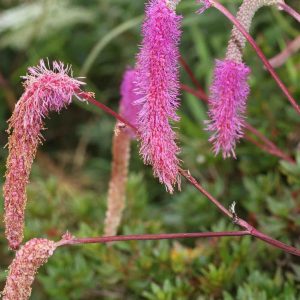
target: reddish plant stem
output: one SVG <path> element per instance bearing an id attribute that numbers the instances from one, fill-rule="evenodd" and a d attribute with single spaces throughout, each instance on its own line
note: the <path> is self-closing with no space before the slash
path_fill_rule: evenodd
<path id="1" fill-rule="evenodd" d="M 257 137 L 262 140 L 265 145 L 261 145 L 260 148 L 271 154 L 283 159 L 293 164 L 297 163 L 296 162 L 293 158 L 290 157 L 280 149 L 272 142 L 269 140 L 260 132 L 255 128 L 248 123 L 246 123 L 245 126 L 247 130 Z M 248 135 L 247 135 L 246 139 L 250 140 L 250 136 Z"/>
<path id="2" fill-rule="evenodd" d="M 246 139 L 247 139 L 251 142 L 256 145 L 263 150 L 271 154 L 289 162 L 295 165 L 296 161 L 285 153 L 280 149 L 272 142 L 269 140 L 261 133 L 255 128 L 248 123 L 245 123 L 245 125 L 246 129 L 254 135 L 260 138 L 265 144 L 266 145 L 261 145 L 258 143 L 253 141 L 249 135 L 246 135 Z"/>
<path id="3" fill-rule="evenodd" d="M 207 191 L 204 188 L 193 176 L 184 170 L 180 169 L 180 173 L 198 190 L 203 194 L 223 212 L 227 216 L 233 219 L 234 223 L 245 229 L 251 235 L 262 240 L 271 245 L 284 251 L 297 256 L 300 256 L 300 250 L 294 247 L 285 244 L 266 235 L 259 231 L 243 219 L 237 217 L 232 215 L 232 213 L 228 210 L 216 199 Z"/>
<path id="4" fill-rule="evenodd" d="M 264 151 L 274 156 L 278 157 L 287 161 L 293 164 L 295 164 L 296 163 L 294 159 L 289 156 L 281 150 L 272 142 L 268 139 L 265 136 L 252 126 L 249 123 L 245 122 L 245 128 L 251 133 L 258 138 L 264 143 L 262 144 L 261 144 L 253 139 L 247 134 L 245 136 L 246 139 Z M 183 84 L 181 84 L 181 89 L 193 95 L 206 103 L 208 99 L 207 95 L 203 95 L 196 90 L 195 90 L 188 86 Z"/>
<path id="5" fill-rule="evenodd" d="M 179 171 L 192 185 L 209 199 L 223 214 L 232 219 L 234 223 L 247 230 L 244 231 L 237 231 L 238 235 L 246 235 L 248 234 L 258 238 L 275 247 L 292 254 L 300 257 L 300 252 L 297 248 L 287 245 L 264 234 L 256 229 L 251 225 L 243 219 L 239 218 L 227 209 L 215 198 L 188 172 L 180 168 Z M 138 235 L 118 237 L 102 237 L 96 238 L 70 239 L 62 240 L 58 242 L 58 246 L 84 243 L 101 242 L 109 242 L 125 240 L 139 239 L 139 240 L 158 239 L 162 239 L 177 238 L 181 238 L 176 234 L 162 234 L 158 235 Z M 129 126 L 138 134 L 136 127 L 131 124 L 117 113 L 112 110 L 103 104 L 93 99 L 89 93 L 79 92 L 78 96 L 85 99 L 103 110 Z M 205 234 L 209 234 L 212 238 L 212 233 L 194 233 L 199 235 L 197 237 L 204 237 Z M 228 236 L 226 232 L 216 233 L 218 237 L 223 236 Z M 182 238 L 187 237 L 192 237 L 190 233 L 184 234 L 179 234 Z"/>
<path id="6" fill-rule="evenodd" d="M 289 157 L 279 152 L 278 152 L 274 149 L 270 148 L 265 145 L 260 143 L 254 139 L 249 135 L 246 134 L 245 137 L 246 141 L 247 140 L 258 147 L 259 148 L 268 153 L 274 156 L 276 156 L 289 162 L 295 164 L 295 161 L 293 160 Z"/>
<path id="7" fill-rule="evenodd" d="M 196 86 L 200 96 L 204 99 L 205 98 L 207 98 L 205 91 L 204 91 L 196 78 L 196 77 L 191 69 L 188 65 L 182 55 L 180 57 L 180 63 L 183 67 L 189 76 L 195 86 Z"/>
<path id="8" fill-rule="evenodd" d="M 246 129 L 252 133 L 252 134 L 256 136 L 262 141 L 270 148 L 276 149 L 277 148 L 275 144 L 265 137 L 264 135 L 251 125 L 247 123 L 245 125 Z"/>
<path id="9" fill-rule="evenodd" d="M 80 238 L 63 239 L 57 243 L 57 246 L 74 245 L 80 244 L 101 243 L 106 243 L 124 241 L 150 240 L 178 239 L 197 238 L 214 238 L 240 236 L 250 235 L 249 231 L 245 230 L 246 231 L 212 232 L 189 233 L 185 233 L 153 234 L 127 235 L 114 236 L 102 237 Z"/>
<path id="10" fill-rule="evenodd" d="M 268 60 L 263 53 L 254 40 L 241 24 L 224 6 L 217 1 L 215 0 L 208 0 L 211 4 L 229 19 L 238 29 L 245 37 L 251 45 L 261 60 L 276 82 L 277 84 L 288 99 L 296 111 L 300 114 L 300 108 L 299 106 L 284 84 L 279 77 L 274 69 L 270 64 Z"/>
<path id="11" fill-rule="evenodd" d="M 203 94 L 197 91 L 199 90 L 196 90 L 187 85 L 183 84 L 180 84 L 180 88 L 185 91 L 193 95 L 198 98 L 198 99 L 204 101 L 202 102 L 208 103 L 208 96 L 205 94 L 201 95 Z"/>
<path id="12" fill-rule="evenodd" d="M 233 216 L 231 212 L 227 209 L 215 198 L 199 184 L 195 178 L 188 172 L 190 171 L 186 171 L 180 168 L 179 170 L 180 174 L 186 178 L 192 185 L 209 199 L 214 205 L 218 207 L 221 212 L 225 215 L 230 218 L 233 218 Z"/>
<path id="13" fill-rule="evenodd" d="M 137 132 L 137 128 L 134 126 L 120 115 L 102 103 L 94 99 L 92 95 L 91 94 L 87 92 L 79 91 L 77 94 L 79 98 L 83 98 L 84 99 L 90 103 L 96 106 L 107 113 L 111 115 L 121 122 L 125 124 L 131 128 L 136 132 Z"/>
<path id="14" fill-rule="evenodd" d="M 296 248 L 288 245 L 272 238 L 255 229 L 252 230 L 251 235 L 269 244 L 286 252 L 292 254 L 296 256 L 300 256 L 300 251 Z"/>
<path id="15" fill-rule="evenodd" d="M 283 10 L 291 16 L 297 21 L 300 23 L 300 14 L 291 7 L 285 3 L 283 2 L 278 4 L 279 8 Z"/>

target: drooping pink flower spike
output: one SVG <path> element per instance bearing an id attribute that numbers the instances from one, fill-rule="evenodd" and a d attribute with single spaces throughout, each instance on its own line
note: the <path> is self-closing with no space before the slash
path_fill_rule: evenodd
<path id="1" fill-rule="evenodd" d="M 236 62 L 231 60 L 217 60 L 216 63 L 214 73 L 214 79 L 210 89 L 209 106 L 209 113 L 210 121 L 208 123 L 207 129 L 213 133 L 209 141 L 213 143 L 213 150 L 216 155 L 222 150 L 223 158 L 225 158 L 232 156 L 235 158 L 235 151 L 236 141 L 243 136 L 244 119 L 244 115 L 246 108 L 246 102 L 249 92 L 249 88 L 247 81 L 250 70 L 245 64 Z"/>
<path id="2" fill-rule="evenodd" d="M 213 142 L 213 150 L 216 155 L 221 151 L 224 159 L 231 156 L 235 157 L 235 149 L 237 141 L 243 136 L 243 131 L 247 97 L 250 90 L 247 82 L 250 72 L 250 68 L 245 65 L 242 60 L 244 47 L 246 43 L 246 39 L 242 33 L 235 27 L 233 27 L 228 45 L 225 59 L 221 61 L 217 59 L 215 67 L 213 83 L 210 89 L 209 106 L 209 114 L 210 120 L 208 122 L 207 130 L 213 133 L 209 141 Z M 272 5 L 277 5 L 283 0 L 244 0 L 237 14 L 237 18 L 249 33 L 252 20 L 257 10 L 263 6 Z M 209 7 L 210 0 L 198 1 L 204 3 L 205 8 Z"/>
<path id="3" fill-rule="evenodd" d="M 3 300 L 28 300 L 31 294 L 31 286 L 35 278 L 36 273 L 41 266 L 47 262 L 48 258 L 52 255 L 55 250 L 57 246 L 54 242 L 46 239 L 42 239 L 34 238 L 26 243 L 21 249 L 17 251 L 15 258 L 11 264 L 9 270 L 5 287 L 2 293 Z"/>
<path id="4" fill-rule="evenodd" d="M 167 190 L 172 193 L 176 184 L 180 185 L 180 178 L 178 170 L 179 160 L 177 156 L 180 151 L 176 143 L 176 135 L 168 121 L 178 121 L 178 117 L 175 112 L 179 105 L 178 95 L 179 93 L 179 75 L 178 68 L 179 52 L 178 48 L 181 32 L 180 30 L 181 16 L 177 16 L 174 9 L 178 1 L 162 0 L 150 0 L 146 7 L 146 15 L 142 30 L 143 38 L 141 49 L 137 57 L 136 69 L 137 73 L 136 81 L 137 91 L 141 98 L 136 103 L 142 106 L 139 113 L 138 124 L 138 129 L 140 136 L 141 146 L 140 151 L 145 163 L 153 165 L 154 176 L 158 177 L 160 182 L 165 184 Z"/>
<path id="5" fill-rule="evenodd" d="M 233 76 L 236 78 L 245 78 L 245 82 L 236 83 L 235 87 L 242 90 L 237 90 L 231 95 L 244 95 L 246 98 L 236 99 L 230 96 L 230 91 L 233 92 L 232 86 L 229 90 L 228 82 L 232 79 L 227 81 L 222 75 L 222 68 L 216 67 L 214 74 L 214 80 L 211 89 L 211 94 L 209 99 L 210 109 L 209 115 L 211 119 L 208 123 L 207 129 L 212 132 L 212 136 L 209 140 L 213 142 L 213 148 L 216 155 L 221 150 L 223 153 L 223 157 L 235 156 L 234 150 L 238 139 L 243 136 L 244 118 L 245 107 L 239 104 L 246 102 L 248 93 L 244 94 L 243 90 L 248 86 L 246 73 L 250 74 L 250 68 L 248 72 L 242 60 L 243 51 L 247 39 L 280 88 L 298 113 L 300 112 L 299 106 L 286 87 L 282 82 L 266 58 L 253 39 L 248 33 L 251 25 L 252 19 L 256 11 L 263 6 L 269 6 L 274 5 L 280 8 L 284 0 L 244 0 L 238 11 L 236 18 L 223 6 L 216 0 L 197 0 L 205 6 L 198 12 L 202 12 L 208 7 L 213 6 L 220 11 L 235 25 L 232 30 L 231 35 L 227 49 L 226 57 L 223 62 L 223 66 L 232 64 L 236 66 L 237 73 Z M 233 124 L 236 122 L 235 126 L 224 125 L 224 121 L 227 124 Z M 225 82 L 220 82 L 219 78 L 224 78 Z M 234 105 L 231 108 L 225 109 L 230 104 Z M 217 89 L 218 86 L 223 87 L 219 92 Z M 218 115 L 222 115 L 222 119 L 218 119 Z M 244 74 L 240 73 L 244 68 Z M 225 87 L 228 86 L 227 93 Z M 222 64 L 218 61 L 217 65 Z M 218 103 L 220 100 L 223 104 Z"/>
<path id="6" fill-rule="evenodd" d="M 16 105 L 13 114 L 9 121 L 8 133 L 10 134 L 8 144 L 9 154 L 6 165 L 7 169 L 6 174 L 6 179 L 3 187 L 5 204 L 5 231 L 9 244 L 12 249 L 17 249 L 23 238 L 24 214 L 26 203 L 26 186 L 29 181 L 29 177 L 31 166 L 37 150 L 38 144 L 42 142 L 41 130 L 43 129 L 43 120 L 51 110 L 58 112 L 63 108 L 70 104 L 73 96 L 80 91 L 80 86 L 84 83 L 71 77 L 72 73 L 70 66 L 65 66 L 60 62 L 53 62 L 53 69 L 47 68 L 43 60 L 41 60 L 39 66 L 28 68 L 28 73 L 24 78 L 25 80 L 24 85 L 25 91 Z"/>

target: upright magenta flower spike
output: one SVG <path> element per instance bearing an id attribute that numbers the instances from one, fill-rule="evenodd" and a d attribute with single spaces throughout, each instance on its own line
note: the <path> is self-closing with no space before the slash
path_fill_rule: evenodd
<path id="1" fill-rule="evenodd" d="M 211 120 L 208 124 L 207 130 L 214 132 L 210 139 L 210 141 L 214 143 L 213 150 L 215 154 L 222 150 L 224 159 L 231 156 L 235 157 L 235 144 L 238 139 L 243 136 L 244 118 L 243 116 L 246 109 L 246 102 L 249 92 L 249 88 L 247 81 L 250 70 L 245 64 L 235 62 L 231 60 L 217 60 L 214 72 L 214 80 L 211 88 L 211 92 L 209 100 L 209 104 L 210 108 L 209 112 L 209 116 Z"/>
<path id="2" fill-rule="evenodd" d="M 138 55 L 136 64 L 137 76 L 136 82 L 137 86 L 137 92 L 142 98 L 136 102 L 142 105 L 139 115 L 138 124 L 138 128 L 141 139 L 141 147 L 140 151 L 145 163 L 153 165 L 154 176 L 158 177 L 161 183 L 165 184 L 167 190 L 172 193 L 176 182 L 179 186 L 179 174 L 178 170 L 179 162 L 177 156 L 179 152 L 179 148 L 176 143 L 176 135 L 171 126 L 168 120 L 178 121 L 178 117 L 175 112 L 179 105 L 178 97 L 179 85 L 179 79 L 178 64 L 179 52 L 178 48 L 181 32 L 180 30 L 181 16 L 177 16 L 173 8 L 178 1 L 160 0 L 150 0 L 146 8 L 146 17 L 143 26 L 143 39 L 140 52 Z"/>
<path id="3" fill-rule="evenodd" d="M 70 104 L 74 95 L 80 91 L 80 86 L 83 82 L 74 79 L 67 74 L 71 73 L 71 68 L 60 62 L 53 62 L 53 70 L 48 69 L 42 59 L 39 65 L 28 69 L 28 74 L 24 77 L 25 81 L 24 85 L 25 91 L 16 106 L 12 116 L 9 121 L 9 126 L 8 131 L 10 135 L 8 143 L 9 153 L 6 166 L 7 167 L 6 178 L 4 185 L 5 213 L 5 231 L 9 244 L 12 249 L 17 249 L 23 238 L 24 214 L 26 203 L 26 186 L 29 181 L 29 176 L 33 160 L 35 156 L 38 145 L 42 141 L 42 137 L 40 133 L 43 128 L 43 118 L 47 116 L 50 111 L 54 111 L 58 112 L 64 107 Z"/>
<path id="4" fill-rule="evenodd" d="M 56 248 L 56 244 L 52 241 L 45 239 L 38 239 L 36 238 L 29 241 L 18 251 L 17 250 L 16 256 L 9 268 L 9 271 L 5 287 L 2 293 L 3 297 L 3 300 L 25 300 L 29 299 L 31 292 L 31 286 L 34 280 L 36 274 L 40 266 L 46 263 L 48 259 L 52 255 Z"/>

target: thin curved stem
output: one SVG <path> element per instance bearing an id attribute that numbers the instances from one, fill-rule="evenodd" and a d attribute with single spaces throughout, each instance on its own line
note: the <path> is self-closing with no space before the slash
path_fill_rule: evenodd
<path id="1" fill-rule="evenodd" d="M 295 165 L 296 161 L 285 153 L 280 149 L 271 141 L 267 139 L 264 135 L 251 125 L 249 123 L 245 123 L 245 126 L 247 130 L 257 137 L 262 140 L 265 145 L 261 145 L 260 147 L 257 143 L 256 145 L 262 149 L 263 150 L 271 154 L 287 161 Z M 248 134 L 248 136 L 246 137 L 249 141 L 251 139 Z M 255 143 L 253 141 L 251 142 L 255 144 Z"/>
<path id="2" fill-rule="evenodd" d="M 296 111 L 300 114 L 300 108 L 299 106 L 293 97 L 290 93 L 285 85 L 281 80 L 274 69 L 270 64 L 268 60 L 263 53 L 254 40 L 245 29 L 237 19 L 221 4 L 218 1 L 214 0 L 209 0 L 210 3 L 230 20 L 238 29 L 245 37 L 251 45 L 261 60 L 276 82 L 277 84 L 288 99 Z"/>
<path id="3" fill-rule="evenodd" d="M 189 86 L 184 84 L 180 84 L 180 88 L 185 91 L 193 95 L 199 99 L 200 100 L 201 100 L 206 103 L 208 102 L 208 96 L 205 94 L 203 94 L 197 90 L 194 89 Z"/>
<path id="4" fill-rule="evenodd" d="M 244 230 L 246 231 L 212 232 L 186 233 L 175 233 L 149 234 L 131 235 L 109 236 L 101 237 L 79 238 L 63 239 L 55 244 L 58 246 L 75 245 L 82 244 L 101 243 L 105 243 L 125 241 L 152 240 L 177 239 L 200 238 L 214 238 L 240 236 L 250 235 L 250 231 Z"/>
<path id="5" fill-rule="evenodd" d="M 300 14 L 291 7 L 285 3 L 284 2 L 279 4 L 278 3 L 279 8 L 283 10 L 291 16 L 297 21 L 300 23 Z"/>
<path id="6" fill-rule="evenodd" d="M 96 100 L 92 97 L 90 93 L 80 91 L 80 92 L 77 93 L 78 97 L 85 99 L 85 100 L 101 109 L 102 110 L 111 115 L 121 122 L 125 124 L 131 128 L 136 132 L 137 132 L 137 128 L 120 115 L 102 103 Z"/>
<path id="7" fill-rule="evenodd" d="M 202 88 L 192 70 L 188 65 L 186 61 L 185 60 L 182 55 L 181 55 L 179 60 L 181 65 L 182 65 L 185 70 L 189 76 L 193 83 L 197 88 L 198 91 L 202 98 L 206 98 L 207 97 L 205 92 Z"/>
<path id="8" fill-rule="evenodd" d="M 233 214 L 227 209 L 215 198 L 207 191 L 205 190 L 203 186 L 199 184 L 195 178 L 188 172 L 190 171 L 186 171 L 180 168 L 179 170 L 180 174 L 184 177 L 198 190 L 203 194 L 216 206 L 217 206 L 220 211 L 225 215 L 230 218 L 233 218 Z"/>

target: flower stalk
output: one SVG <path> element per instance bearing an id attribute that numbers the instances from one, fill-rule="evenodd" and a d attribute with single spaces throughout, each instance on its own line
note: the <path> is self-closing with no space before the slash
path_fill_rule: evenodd
<path id="1" fill-rule="evenodd" d="M 107 208 L 105 220 L 104 235 L 107 236 L 111 236 L 116 235 L 119 225 L 121 221 L 123 211 L 125 207 L 126 193 L 126 187 L 128 175 L 128 168 L 130 156 L 130 146 L 131 138 L 127 132 L 122 128 L 120 127 L 120 123 L 117 123 L 115 127 L 113 139 L 112 152 L 112 165 L 111 178 L 109 183 L 109 187 L 107 201 Z"/>
<path id="2" fill-rule="evenodd" d="M 238 11 L 236 18 L 241 24 L 247 32 L 249 32 L 252 21 L 255 14 L 261 7 L 266 6 L 270 6 L 274 5 L 277 6 L 284 1 L 281 0 L 244 0 Z M 228 46 L 227 48 L 226 59 L 231 60 L 238 62 L 242 62 L 243 50 L 245 46 L 246 42 L 246 38 L 235 25 L 232 30 Z"/>
<path id="3" fill-rule="evenodd" d="M 286 12 L 287 13 L 296 20 L 296 21 L 300 23 L 300 14 L 298 12 L 288 5 L 283 1 L 280 1 L 282 2 L 278 4 L 279 9 L 280 9 Z"/>

